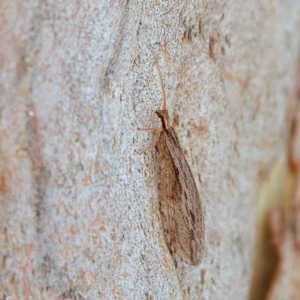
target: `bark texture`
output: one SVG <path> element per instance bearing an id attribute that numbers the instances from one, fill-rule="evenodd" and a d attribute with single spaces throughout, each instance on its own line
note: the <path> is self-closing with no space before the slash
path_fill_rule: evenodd
<path id="1" fill-rule="evenodd" d="M 300 50 L 300 2 L 295 0 L 269 1 L 75 1 L 3 0 L 1 4 L 0 33 L 1 152 L 0 171 L 0 299 L 248 299 L 250 292 L 255 295 L 255 261 L 257 229 L 261 206 L 261 187 L 278 160 L 289 153 L 290 133 L 298 108 Z M 147 45 L 152 45 L 164 77 L 168 110 L 195 178 L 205 211 L 205 249 L 202 263 L 199 267 L 175 266 L 164 241 L 159 212 L 157 172 L 157 158 L 154 150 L 138 154 L 156 139 L 148 133 L 137 131 L 137 127 L 159 127 L 160 123 L 153 111 L 162 107 L 162 95 L 157 72 Z M 290 235 L 286 234 L 287 247 L 281 248 L 285 256 L 292 249 Z M 285 260 L 287 268 L 293 267 L 289 260 Z M 293 254 L 299 262 L 299 253 Z"/>

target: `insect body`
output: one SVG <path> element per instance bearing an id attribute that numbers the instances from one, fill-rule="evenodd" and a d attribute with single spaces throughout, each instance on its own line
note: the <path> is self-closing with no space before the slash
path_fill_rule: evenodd
<path id="1" fill-rule="evenodd" d="M 170 126 L 169 117 L 166 107 L 166 99 L 162 77 L 157 60 L 151 48 L 150 49 L 158 69 L 163 93 L 164 100 L 163 109 L 155 112 L 162 121 L 162 127 L 159 131 L 159 137 L 157 141 L 154 145 L 158 153 L 159 159 L 158 176 L 159 174 L 159 185 L 160 207 L 164 232 L 165 240 L 168 247 L 175 260 L 180 260 L 191 265 L 199 265 L 202 258 L 204 243 L 204 217 L 199 195 L 194 178 L 179 143 L 177 135 L 173 127 Z"/>

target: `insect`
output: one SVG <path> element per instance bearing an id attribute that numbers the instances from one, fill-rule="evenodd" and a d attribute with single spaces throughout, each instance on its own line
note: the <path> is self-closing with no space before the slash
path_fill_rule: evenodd
<path id="1" fill-rule="evenodd" d="M 193 175 L 181 148 L 177 135 L 173 127 L 170 126 L 169 114 L 166 108 L 166 96 L 162 76 L 157 59 L 154 54 L 153 50 L 149 47 L 158 70 L 163 96 L 163 109 L 154 111 L 163 123 L 160 129 L 147 128 L 143 130 L 148 130 L 159 136 L 157 141 L 140 153 L 142 153 L 155 146 L 158 153 L 159 164 L 158 168 L 159 184 L 160 210 L 162 218 L 162 224 L 166 243 L 172 255 L 176 261 L 180 260 L 187 264 L 196 266 L 200 264 L 202 258 L 204 245 L 204 215 L 199 195 Z"/>

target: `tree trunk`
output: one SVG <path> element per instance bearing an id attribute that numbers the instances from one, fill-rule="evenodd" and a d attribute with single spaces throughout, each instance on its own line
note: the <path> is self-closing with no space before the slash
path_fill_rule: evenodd
<path id="1" fill-rule="evenodd" d="M 300 186 L 296 182 L 298 168 L 290 169 L 291 128 L 297 128 L 300 52 L 300 2 L 291 0 L 270 2 L 229 0 L 225 2 L 197 1 L 81 1 L 5 1 L 1 3 L 0 35 L 1 91 L 0 262 L 0 299 L 250 299 L 276 298 L 285 286 L 277 275 L 285 257 L 299 257 L 299 248 L 288 247 L 300 231 L 295 222 L 300 213 L 300 205 L 293 206 L 293 193 Z M 162 126 L 153 111 L 162 108 L 162 93 L 157 70 L 149 48 L 153 48 L 161 70 L 167 97 L 167 108 L 196 181 L 205 214 L 205 242 L 202 263 L 197 267 L 175 263 L 165 243 L 159 208 L 156 148 L 138 154 L 158 138 L 137 128 Z M 283 238 L 274 222 L 268 227 L 268 217 L 273 208 L 283 213 L 287 235 Z M 299 280 L 300 270 L 287 273 Z M 300 155 L 294 143 L 294 157 Z M 287 263 L 284 270 L 294 267 Z M 291 137 L 297 141 L 297 133 Z"/>

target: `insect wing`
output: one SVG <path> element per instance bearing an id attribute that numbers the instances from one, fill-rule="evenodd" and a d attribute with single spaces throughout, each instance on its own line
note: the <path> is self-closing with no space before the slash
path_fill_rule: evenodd
<path id="1" fill-rule="evenodd" d="M 169 128 L 161 133 L 157 146 L 158 151 L 161 155 L 161 160 L 159 166 L 159 175 L 160 179 L 159 190 L 161 202 L 162 221 L 167 244 L 172 254 L 187 263 L 193 265 L 199 265 L 202 257 L 204 241 L 204 225 L 203 212 L 198 191 L 195 182 L 193 175 L 182 151 L 176 134 L 173 128 Z"/>

